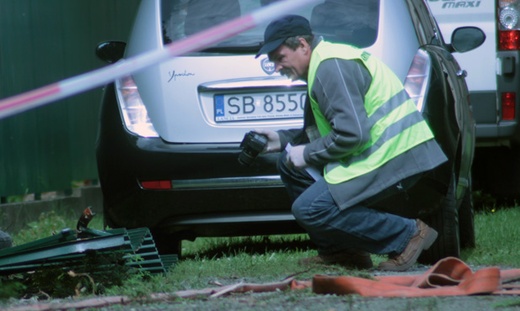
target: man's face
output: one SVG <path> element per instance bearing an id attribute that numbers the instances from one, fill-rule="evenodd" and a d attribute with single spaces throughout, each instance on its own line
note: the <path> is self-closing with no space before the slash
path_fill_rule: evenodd
<path id="1" fill-rule="evenodd" d="M 274 51 L 269 54 L 269 58 L 275 65 L 276 72 L 279 72 L 294 81 L 300 79 L 307 80 L 311 51 L 310 47 L 305 40 L 301 38 L 300 41 L 300 45 L 294 50 L 283 44 Z"/>

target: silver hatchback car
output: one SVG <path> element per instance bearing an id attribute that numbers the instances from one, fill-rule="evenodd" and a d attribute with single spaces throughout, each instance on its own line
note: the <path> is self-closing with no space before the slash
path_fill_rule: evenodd
<path id="1" fill-rule="evenodd" d="M 258 128 L 281 129 L 301 127 L 307 86 L 302 82 L 293 82 L 274 72 L 274 66 L 265 55 L 255 59 L 267 23 L 200 51 L 169 60 L 116 81 L 106 87 L 102 103 L 97 151 L 98 171 L 104 199 L 104 219 L 110 227 L 150 227 L 161 252 L 180 254 L 181 240 L 202 237 L 282 234 L 303 232 L 291 216 L 289 199 L 276 170 L 277 154 L 261 154 L 248 166 L 239 164 L 240 144 L 246 132 Z M 478 28 L 462 28 L 455 31 L 450 45 L 446 45 L 424 0 L 324 0 L 293 13 L 308 17 L 315 33 L 330 41 L 343 42 L 362 47 L 388 64 L 401 80 L 432 128 L 449 161 L 419 182 L 411 193 L 413 205 L 389 199 L 385 208 L 405 216 L 421 218 L 440 232 L 440 238 L 422 257 L 422 262 L 432 262 L 446 256 L 459 256 L 460 246 L 471 246 L 474 242 L 471 190 L 471 168 L 474 144 L 474 127 L 464 75 L 450 52 L 471 50 L 483 42 L 484 36 Z M 142 0 L 128 42 L 103 42 L 98 46 L 97 55 L 110 63 L 156 49 L 213 26 L 269 5 L 274 0 Z"/>

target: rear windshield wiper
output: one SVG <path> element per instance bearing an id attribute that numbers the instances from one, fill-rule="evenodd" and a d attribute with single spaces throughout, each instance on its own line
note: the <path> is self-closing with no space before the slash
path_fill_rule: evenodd
<path id="1" fill-rule="evenodd" d="M 257 44 L 259 45 L 239 46 L 213 46 L 202 50 L 201 52 L 214 53 L 226 53 L 247 54 L 252 54 L 258 52 L 261 46 L 261 44 Z"/>

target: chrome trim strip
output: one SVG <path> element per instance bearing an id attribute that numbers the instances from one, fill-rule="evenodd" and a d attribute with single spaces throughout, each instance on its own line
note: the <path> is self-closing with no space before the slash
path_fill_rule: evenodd
<path id="1" fill-rule="evenodd" d="M 250 78 L 246 79 L 238 79 L 212 82 L 204 83 L 199 86 L 199 92 L 212 92 L 225 90 L 232 89 L 251 89 L 274 88 L 287 88 L 294 87 L 305 88 L 306 84 L 301 81 L 292 81 L 287 79 L 273 78 Z M 253 80 L 255 84 L 252 84 Z M 254 87 L 250 86 L 254 85 Z"/>
<path id="2" fill-rule="evenodd" d="M 278 175 L 271 175 L 267 176 L 232 177 L 222 178 L 197 179 L 179 180 L 172 180 L 172 190 L 210 190 L 233 189 L 260 188 L 268 188 L 283 187 L 284 185 Z"/>

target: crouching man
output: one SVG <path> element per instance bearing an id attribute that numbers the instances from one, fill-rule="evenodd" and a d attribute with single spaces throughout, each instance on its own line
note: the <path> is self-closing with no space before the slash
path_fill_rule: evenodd
<path id="1" fill-rule="evenodd" d="M 275 65 L 276 71 L 294 80 L 300 79 L 306 81 L 308 86 L 307 101 L 304 110 L 304 129 L 272 131 L 263 129 L 255 131 L 268 137 L 265 152 L 283 151 L 278 165 L 281 177 L 293 202 L 292 211 L 297 221 L 307 232 L 318 248 L 318 256 L 304 259 L 303 263 L 327 263 L 362 268 L 372 268 L 371 254 L 388 254 L 389 259 L 378 266 L 380 270 L 404 271 L 414 264 L 422 251 L 429 248 L 437 236 L 437 232 L 420 220 L 409 219 L 385 212 L 373 207 L 381 199 L 406 191 L 424 174 L 447 160 L 426 123 L 394 73 L 378 59 L 367 52 L 349 45 L 328 42 L 314 36 L 307 20 L 301 16 L 289 15 L 270 23 L 264 33 L 265 41 L 257 55 L 266 54 Z M 308 172 L 310 167 L 317 168 L 321 176 L 313 178 Z"/>

